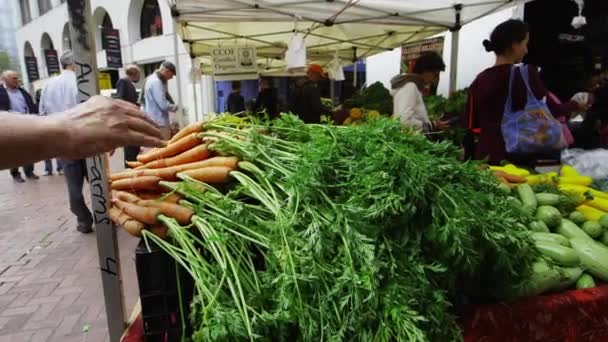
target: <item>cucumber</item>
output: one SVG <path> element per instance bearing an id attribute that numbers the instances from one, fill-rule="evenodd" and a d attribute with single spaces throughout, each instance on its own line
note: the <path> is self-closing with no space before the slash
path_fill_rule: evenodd
<path id="1" fill-rule="evenodd" d="M 577 238 L 585 238 L 592 241 L 591 237 L 570 220 L 566 219 L 562 219 L 561 224 L 557 227 L 556 232 L 570 239 Z"/>
<path id="2" fill-rule="evenodd" d="M 581 264 L 586 271 L 595 277 L 600 279 L 603 281 L 608 281 L 608 247 L 588 238 L 572 238 L 570 241 L 572 247 L 577 253 L 580 259 Z"/>
<path id="3" fill-rule="evenodd" d="M 536 232 L 531 234 L 533 235 L 532 236 L 535 241 L 540 242 L 547 242 L 560 245 L 567 247 L 570 247 L 569 239 L 559 234 L 550 233 Z"/>
<path id="4" fill-rule="evenodd" d="M 559 265 L 563 266 L 567 266 L 571 267 L 576 266 L 580 263 L 580 259 L 576 251 L 571 248 L 567 247 L 557 244 L 549 242 L 536 241 L 535 246 L 541 253 L 543 255 L 550 258 L 554 262 Z"/>
<path id="5" fill-rule="evenodd" d="M 582 225 L 585 221 L 586 223 L 586 218 L 584 214 L 579 211 L 574 211 L 569 215 L 569 219 L 573 222 L 578 225 Z"/>
<path id="6" fill-rule="evenodd" d="M 550 232 L 549 228 L 547 226 L 544 222 L 540 221 L 534 221 L 530 223 L 530 229 L 535 232 L 548 233 Z"/>
<path id="7" fill-rule="evenodd" d="M 599 222 L 595 221 L 586 221 L 581 227 L 582 230 L 586 232 L 589 236 L 595 239 L 598 238 L 602 235 L 603 231 L 602 227 Z"/>
<path id="8" fill-rule="evenodd" d="M 561 214 L 557 208 L 550 206 L 540 206 L 536 213 L 536 219 L 542 221 L 550 228 L 557 227 L 560 223 L 561 218 Z"/>
<path id="9" fill-rule="evenodd" d="M 525 183 L 519 185 L 516 189 L 520 199 L 526 212 L 528 212 L 531 216 L 535 211 L 537 209 L 538 203 L 536 196 L 533 191 L 530 185 Z"/>
<path id="10" fill-rule="evenodd" d="M 576 282 L 576 288 L 579 289 L 585 289 L 592 288 L 596 286 L 595 282 L 592 276 L 586 273 L 584 273 Z"/>
<path id="11" fill-rule="evenodd" d="M 498 186 L 498 187 L 504 194 L 509 195 L 511 194 L 511 188 L 507 185 L 503 183 L 500 183 Z"/>
<path id="12" fill-rule="evenodd" d="M 559 204 L 560 200 L 560 196 L 556 194 L 548 193 L 538 193 L 535 195 L 537 199 L 538 205 L 545 206 L 543 205 L 552 206 L 556 206 Z"/>
<path id="13" fill-rule="evenodd" d="M 608 231 L 604 231 L 601 236 L 599 241 L 605 245 L 608 246 Z"/>
<path id="14" fill-rule="evenodd" d="M 551 290 L 561 291 L 572 288 L 580 278 L 584 272 L 582 268 L 578 267 L 559 267 L 558 271 L 561 277 L 559 284 L 555 285 Z"/>
<path id="15" fill-rule="evenodd" d="M 601 226 L 605 229 L 608 229 L 608 215 L 604 215 L 600 217 L 599 222 Z"/>
<path id="16" fill-rule="evenodd" d="M 560 285 L 563 279 L 557 267 L 550 265 L 544 260 L 541 259 L 533 263 L 532 268 L 532 274 L 523 288 L 517 295 L 522 296 L 535 296 L 553 289 Z"/>

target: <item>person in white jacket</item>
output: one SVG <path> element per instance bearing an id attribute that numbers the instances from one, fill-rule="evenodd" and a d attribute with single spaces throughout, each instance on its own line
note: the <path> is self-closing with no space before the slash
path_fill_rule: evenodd
<path id="1" fill-rule="evenodd" d="M 447 127 L 447 123 L 440 120 L 433 122 L 429 119 L 425 104 L 424 104 L 422 92 L 427 85 L 433 85 L 438 82 L 440 73 L 445 70 L 445 65 L 442 59 L 438 54 L 433 52 L 424 54 L 416 60 L 412 73 L 398 75 L 391 80 L 391 84 L 394 106 L 394 117 L 400 121 L 403 125 L 420 131 L 424 133 L 437 130 L 442 130 Z"/>

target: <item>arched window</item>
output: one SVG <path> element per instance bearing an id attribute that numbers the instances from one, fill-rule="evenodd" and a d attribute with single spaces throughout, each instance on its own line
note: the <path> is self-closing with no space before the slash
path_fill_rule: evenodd
<path id="1" fill-rule="evenodd" d="M 64 26 L 62 34 L 62 50 L 64 51 L 72 48 L 71 36 L 70 34 L 69 25 L 67 22 Z"/>
<path id="2" fill-rule="evenodd" d="M 23 53 L 25 61 L 26 74 L 27 74 L 29 82 L 35 81 L 39 79 L 39 76 L 37 60 L 35 56 L 34 51 L 31 44 L 27 40 L 24 45 L 24 49 Z"/>
<path id="3" fill-rule="evenodd" d="M 106 12 L 104 16 L 102 21 L 102 25 L 100 25 L 104 28 L 113 28 L 113 24 L 111 19 L 108 13 Z"/>
<path id="4" fill-rule="evenodd" d="M 47 12 L 51 10 L 52 6 L 51 5 L 51 1 L 49 0 L 38 0 L 39 15 L 43 15 Z"/>
<path id="5" fill-rule="evenodd" d="M 31 13 L 29 2 L 29 0 L 19 0 L 19 4 L 20 10 L 21 15 L 22 25 L 25 25 L 30 22 L 32 18 Z"/>
<path id="6" fill-rule="evenodd" d="M 163 35 L 162 19 L 160 9 L 157 0 L 145 0 L 142 9 L 140 23 L 140 28 L 141 38 L 144 39 L 150 37 Z"/>

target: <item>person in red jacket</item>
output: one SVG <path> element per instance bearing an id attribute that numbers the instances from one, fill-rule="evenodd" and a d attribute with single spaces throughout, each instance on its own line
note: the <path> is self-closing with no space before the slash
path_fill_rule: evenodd
<path id="1" fill-rule="evenodd" d="M 478 136 L 478 140 L 474 147 L 471 140 L 465 142 L 466 154 L 476 159 L 487 159 L 490 164 L 498 164 L 506 159 L 517 164 L 530 165 L 534 163 L 536 156 L 513 155 L 507 154 L 501 128 L 505 104 L 507 100 L 510 74 L 512 66 L 521 63 L 528 52 L 529 32 L 528 25 L 522 21 L 512 19 L 504 22 L 497 26 L 492 33 L 489 40 L 483 42 L 485 49 L 496 54 L 496 64 L 479 74 L 469 88 L 467 112 L 468 128 Z M 537 67 L 529 66 L 529 80 L 531 89 L 538 100 L 547 99 L 547 103 L 554 117 L 568 116 L 575 111 L 585 111 L 588 105 L 572 101 L 561 104 L 556 103 L 548 97 L 549 91 L 540 78 Z M 512 96 L 513 110 L 522 110 L 526 104 L 527 96 L 527 90 L 520 74 L 516 74 L 513 83 Z"/>

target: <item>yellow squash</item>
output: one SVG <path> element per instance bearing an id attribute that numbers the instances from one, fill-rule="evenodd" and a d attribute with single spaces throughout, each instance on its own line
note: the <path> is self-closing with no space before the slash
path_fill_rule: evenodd
<path id="1" fill-rule="evenodd" d="M 604 215 L 606 215 L 606 212 L 600 210 L 590 206 L 586 205 L 581 205 L 575 208 L 585 216 L 587 220 L 592 221 L 599 221 L 600 218 Z"/>

